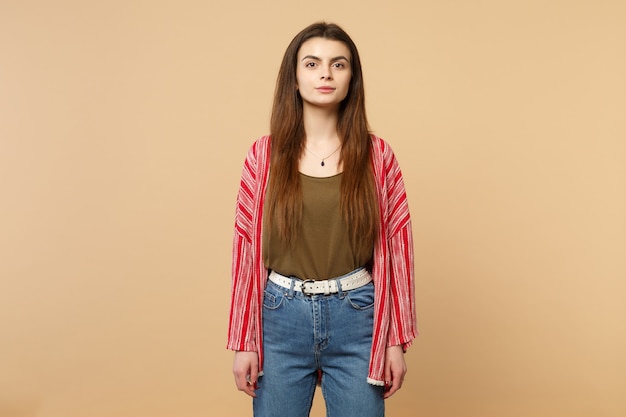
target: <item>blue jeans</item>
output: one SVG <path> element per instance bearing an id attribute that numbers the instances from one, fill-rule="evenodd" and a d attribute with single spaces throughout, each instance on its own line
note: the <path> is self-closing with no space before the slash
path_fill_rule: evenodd
<path id="1" fill-rule="evenodd" d="M 296 291 L 284 288 L 268 281 L 264 296 L 263 317 L 264 375 L 258 379 L 257 397 L 253 401 L 254 417 L 309 417 L 316 385 L 318 369 L 323 373 L 321 386 L 328 417 L 384 417 L 383 387 L 375 386 L 367 383 L 370 352 L 372 340 L 374 292 L 373 282 L 348 292 L 341 291 L 337 294 L 308 296 Z"/>

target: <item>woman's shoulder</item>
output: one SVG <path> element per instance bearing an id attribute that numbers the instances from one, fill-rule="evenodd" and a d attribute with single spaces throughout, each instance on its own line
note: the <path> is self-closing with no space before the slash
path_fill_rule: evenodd
<path id="1" fill-rule="evenodd" d="M 271 140 L 271 136 L 269 135 L 264 135 L 254 140 L 251 146 L 251 149 L 255 149 L 255 150 L 268 148 Z"/>
<path id="2" fill-rule="evenodd" d="M 393 151 L 389 143 L 382 138 L 370 132 L 370 136 L 372 141 L 372 146 L 374 154 L 383 158 L 386 159 L 394 156 Z"/>
<path id="3" fill-rule="evenodd" d="M 263 155 L 267 154 L 269 151 L 270 143 L 270 139 L 271 139 L 270 135 L 265 135 L 260 137 L 253 141 L 248 150 L 247 159 L 251 159 L 256 160 Z"/>

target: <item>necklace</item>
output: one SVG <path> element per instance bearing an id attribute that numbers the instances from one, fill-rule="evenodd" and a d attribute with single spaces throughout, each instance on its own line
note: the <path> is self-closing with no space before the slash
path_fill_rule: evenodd
<path id="1" fill-rule="evenodd" d="M 332 153 L 323 158 L 321 158 L 321 164 L 319 164 L 323 167 L 325 166 L 325 162 L 324 161 L 333 155 L 341 148 L 341 143 Z M 315 154 L 305 145 L 305 149 L 312 155 L 317 158 L 320 159 L 320 157 Z"/>

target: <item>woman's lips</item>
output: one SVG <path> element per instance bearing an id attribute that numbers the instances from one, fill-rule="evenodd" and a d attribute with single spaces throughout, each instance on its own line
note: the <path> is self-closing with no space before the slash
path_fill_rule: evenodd
<path id="1" fill-rule="evenodd" d="M 316 88 L 319 92 L 324 93 L 330 93 L 335 91 L 335 88 L 326 86 L 321 86 L 323 87 L 318 87 Z"/>

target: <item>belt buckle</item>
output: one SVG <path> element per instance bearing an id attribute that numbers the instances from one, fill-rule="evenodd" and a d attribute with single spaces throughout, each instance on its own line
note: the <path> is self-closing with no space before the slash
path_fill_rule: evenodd
<path id="1" fill-rule="evenodd" d="M 315 294 L 312 294 L 314 293 L 308 294 L 305 289 L 305 285 L 308 283 L 314 284 L 316 280 L 308 279 L 307 280 L 303 280 L 301 284 L 301 287 L 303 295 L 307 296 L 311 296 Z"/>

